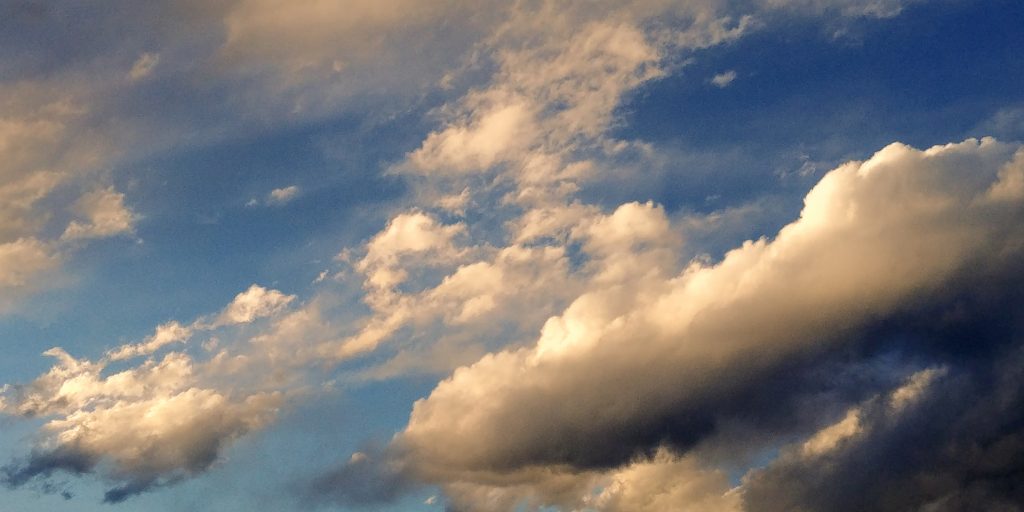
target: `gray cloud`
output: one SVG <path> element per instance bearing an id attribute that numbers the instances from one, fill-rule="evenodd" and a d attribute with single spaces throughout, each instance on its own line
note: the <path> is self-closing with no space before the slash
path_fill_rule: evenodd
<path id="1" fill-rule="evenodd" d="M 392 503 L 420 485 L 391 454 L 374 445 L 353 454 L 349 461 L 316 477 L 310 481 L 302 483 L 298 491 L 300 498 L 308 504 L 317 505 L 339 505 L 353 507 L 364 507 Z"/>
<path id="2" fill-rule="evenodd" d="M 968 510 L 1019 510 L 1024 496 L 1020 484 L 1024 469 L 1024 375 L 1024 347 L 1017 343 L 1007 350 L 996 352 L 992 356 L 952 370 L 949 375 L 936 383 L 925 397 L 903 414 L 893 415 L 884 403 L 875 403 L 861 415 L 861 432 L 833 452 L 820 457 L 802 457 L 795 451 L 786 452 L 765 469 L 752 472 L 744 481 L 745 509 L 752 511 L 777 511 L 788 510 L 833 511 L 875 510 L 880 511 L 926 510 L 941 511 Z"/>

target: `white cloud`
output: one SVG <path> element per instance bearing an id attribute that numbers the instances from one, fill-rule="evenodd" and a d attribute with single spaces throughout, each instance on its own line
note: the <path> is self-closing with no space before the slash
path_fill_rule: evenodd
<path id="1" fill-rule="evenodd" d="M 151 354 L 163 347 L 172 343 L 182 343 L 188 340 L 193 334 L 193 328 L 189 326 L 183 326 L 177 322 L 173 321 L 158 326 L 154 334 L 142 343 L 124 345 L 108 354 L 109 360 L 116 361 Z"/>
<path id="2" fill-rule="evenodd" d="M 730 85 L 737 77 L 737 73 L 733 70 L 730 70 L 725 72 L 714 75 L 711 81 L 712 84 L 720 88 L 724 88 Z"/>
<path id="3" fill-rule="evenodd" d="M 186 326 L 174 321 L 157 326 L 155 333 L 139 343 L 126 344 L 108 352 L 105 357 L 95 362 L 74 357 L 58 347 L 44 353 L 57 359 L 54 367 L 27 385 L 5 385 L 0 396 L 0 412 L 45 419 L 38 442 L 28 460 L 6 467 L 5 480 L 16 486 L 56 470 L 83 472 L 99 470 L 108 478 L 124 484 L 108 491 L 107 501 L 117 501 L 129 495 L 200 473 L 216 462 L 223 449 L 236 438 L 273 420 L 288 394 L 295 392 L 283 379 L 268 376 L 267 357 L 260 346 L 238 338 L 237 326 L 264 317 L 279 315 L 295 297 L 254 285 L 236 297 L 211 324 L 203 317 Z M 183 344 L 201 332 L 216 330 L 224 337 L 235 337 L 235 343 L 226 344 L 208 360 L 194 360 L 184 349 L 169 351 L 160 358 L 151 355 L 173 344 Z M 128 360 L 142 356 L 146 358 L 125 369 L 112 373 L 107 370 L 112 362 Z"/>
<path id="4" fill-rule="evenodd" d="M 285 204 L 296 198 L 300 191 L 299 187 L 295 185 L 274 189 L 268 195 L 267 201 L 272 204 Z"/>
<path id="5" fill-rule="evenodd" d="M 623 92 L 661 74 L 656 65 L 660 56 L 643 32 L 628 24 L 611 21 L 586 23 L 570 38 L 554 37 L 553 27 L 539 23 L 527 24 L 517 18 L 509 22 L 509 32 L 524 31 L 541 41 L 516 51 L 503 50 L 497 55 L 501 68 L 487 88 L 469 93 L 461 100 L 444 127 L 430 134 L 419 149 L 409 155 L 407 170 L 433 175 L 486 172 L 493 167 L 510 163 L 510 178 L 535 194 L 556 189 L 552 184 L 574 180 L 586 166 L 572 165 L 569 154 L 580 143 L 594 143 L 602 137 Z M 547 22 L 558 27 L 560 23 L 571 23 L 562 14 Z"/>
<path id="6" fill-rule="evenodd" d="M 464 224 L 442 225 L 434 218 L 424 213 L 416 211 L 397 215 L 389 222 L 388 226 L 367 243 L 365 257 L 356 264 L 356 268 L 367 276 L 366 285 L 371 290 L 387 291 L 405 281 L 408 276 L 407 268 L 411 266 L 409 261 L 419 261 L 421 265 L 428 265 L 432 262 L 442 262 L 453 265 L 457 260 L 459 251 L 453 243 L 456 236 L 465 231 Z"/>
<path id="7" fill-rule="evenodd" d="M 597 169 L 587 152 L 613 153 L 631 145 L 605 137 L 623 93 L 662 74 L 659 63 L 664 48 L 687 50 L 737 38 L 750 25 L 747 20 L 734 23 L 703 4 L 681 6 L 657 2 L 593 8 L 590 4 L 519 6 L 481 47 L 499 68 L 485 87 L 473 90 L 440 111 L 443 123 L 396 169 L 425 177 L 416 196 L 430 205 L 462 216 L 471 210 L 513 231 L 506 246 L 493 239 L 456 245 L 454 234 L 469 234 L 462 222 L 443 227 L 425 212 L 400 214 L 367 245 L 366 255 L 355 268 L 366 277 L 367 303 L 375 312 L 359 332 L 327 352 L 341 360 L 373 350 L 403 327 L 414 324 L 420 329 L 439 321 L 445 329 L 437 332 L 436 352 L 401 353 L 378 370 L 385 376 L 420 365 L 445 369 L 438 361 L 456 354 L 478 353 L 481 348 L 464 345 L 492 321 L 518 327 L 506 335 L 514 339 L 538 327 L 545 317 L 579 291 L 583 278 L 572 276 L 568 244 L 590 240 L 589 252 L 601 252 L 582 274 L 605 272 L 604 280 L 620 280 L 630 265 L 671 258 L 666 245 L 677 242 L 677 236 L 642 242 L 659 248 L 634 258 L 608 248 L 602 250 L 586 229 L 606 216 L 599 209 L 570 201 L 573 194 Z M 668 11 L 698 20 L 680 33 L 668 30 L 653 36 L 639 28 L 642 21 Z M 640 224 L 664 214 L 650 205 L 627 205 L 612 218 L 623 220 L 633 212 L 641 215 Z M 495 198 L 495 187 L 481 186 L 480 174 L 494 178 L 506 192 Z M 517 208 L 524 208 L 527 214 L 519 218 Z"/>
<path id="8" fill-rule="evenodd" d="M 213 326 L 249 323 L 259 318 L 270 316 L 278 313 L 288 306 L 297 297 L 293 295 L 287 295 L 277 290 L 270 290 L 254 284 L 247 290 L 238 294 L 217 318 Z"/>

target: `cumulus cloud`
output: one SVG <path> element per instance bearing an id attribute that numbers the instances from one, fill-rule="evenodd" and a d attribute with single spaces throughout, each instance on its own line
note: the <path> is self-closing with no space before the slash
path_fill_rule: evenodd
<path id="1" fill-rule="evenodd" d="M 299 194 L 300 188 L 295 185 L 274 189 L 268 194 L 268 202 L 275 204 L 283 204 L 291 201 Z"/>
<path id="2" fill-rule="evenodd" d="M 714 264 L 694 262 L 676 274 L 655 271 L 672 260 L 625 267 L 634 269 L 630 279 L 598 280 L 560 315 L 547 321 L 534 347 L 495 353 L 453 374 L 414 407 L 408 426 L 395 442 L 422 477 L 448 485 L 515 482 L 539 467 L 567 467 L 582 471 L 616 468 L 663 445 L 686 451 L 719 434 L 719 425 L 730 422 L 756 424 L 770 420 L 770 410 L 739 406 L 769 388 L 775 393 L 786 389 L 766 385 L 805 362 L 863 341 L 865 331 L 890 318 L 918 315 L 992 279 L 1015 274 L 1024 236 L 1019 223 L 1024 197 L 1016 192 L 1002 194 L 1024 169 L 1024 150 L 985 138 L 920 151 L 901 144 L 891 144 L 866 161 L 848 163 L 827 174 L 807 195 L 801 216 L 774 237 L 745 243 Z M 612 223 L 595 223 L 589 236 L 622 247 L 616 233 L 642 233 L 657 217 L 638 217 L 625 232 Z M 850 420 L 829 435 L 856 432 L 859 427 Z M 774 397 L 778 411 L 797 393 Z M 822 440 L 810 443 L 810 452 L 830 444 Z"/>
<path id="3" fill-rule="evenodd" d="M 512 162 L 527 164 L 519 178 L 554 182 L 558 180 L 559 162 L 552 160 L 571 148 L 569 138 L 583 136 L 595 137 L 603 132 L 623 92 L 659 75 L 657 51 L 641 31 L 628 24 L 593 22 L 567 41 L 552 38 L 551 27 L 539 26 L 541 43 L 523 49 L 499 54 L 501 68 L 488 88 L 467 94 L 443 129 L 430 133 L 419 149 L 410 154 L 409 166 L 417 172 L 432 174 L 483 172 L 496 165 Z M 554 24 L 570 21 L 553 14 Z M 520 23 L 513 26 L 517 30 L 523 30 L 530 25 Z"/>
<path id="4" fill-rule="evenodd" d="M 365 301 L 374 312 L 360 332 L 322 350 L 326 356 L 344 360 L 373 350 L 405 328 L 414 326 L 430 348 L 410 347 L 370 374 L 387 376 L 419 366 L 445 370 L 484 348 L 472 341 L 490 333 L 492 347 L 525 339 L 553 311 L 573 298 L 588 274 L 600 271 L 596 262 L 575 277 L 573 260 L 582 241 L 589 238 L 580 219 L 598 220 L 605 216 L 599 209 L 573 200 L 574 192 L 601 170 L 596 160 L 632 149 L 635 145 L 606 136 L 625 92 L 664 74 L 659 65 L 665 48 L 688 51 L 736 39 L 753 25 L 748 17 L 733 18 L 710 4 L 636 3 L 603 6 L 595 11 L 586 3 L 557 4 L 545 2 L 535 6 L 517 5 L 479 46 L 497 68 L 486 86 L 473 90 L 439 111 L 442 123 L 393 170 L 415 177 L 416 197 L 425 199 L 423 208 L 394 216 L 387 227 L 370 240 L 353 268 L 364 277 Z M 666 12 L 694 22 L 645 32 L 642 23 Z M 622 267 L 642 260 L 601 253 L 609 279 L 616 279 L 612 263 Z M 473 214 L 487 233 L 472 232 L 466 222 L 439 223 L 438 219 L 454 214 L 458 219 Z M 669 253 L 661 242 L 679 241 L 675 236 L 656 241 L 661 259 Z M 626 207 L 616 218 L 648 211 Z M 352 261 L 358 251 L 348 251 L 345 260 Z M 500 325 L 501 336 L 493 334 L 495 324 Z"/>
<path id="5" fill-rule="evenodd" d="M 256 319 L 276 314 L 289 305 L 296 297 L 292 295 L 287 295 L 277 290 L 269 290 L 258 285 L 252 285 L 249 289 L 237 295 L 232 301 L 216 319 L 214 325 L 224 325 L 248 323 Z"/>
<path id="6" fill-rule="evenodd" d="M 239 295 L 210 323 L 205 316 L 186 326 L 174 321 L 159 325 L 153 334 L 140 342 L 121 345 L 97 361 L 75 358 L 59 347 L 44 353 L 58 360 L 50 370 L 28 384 L 4 386 L 0 401 L 0 410 L 6 414 L 45 419 L 31 453 L 4 466 L 0 475 L 5 484 L 16 487 L 61 471 L 76 474 L 99 472 L 113 484 L 104 500 L 114 503 L 157 486 L 169 485 L 209 469 L 233 440 L 272 421 L 288 395 L 296 391 L 279 379 L 267 381 L 263 354 L 230 327 L 280 315 L 295 297 L 254 285 Z M 184 345 L 198 334 L 213 330 L 235 343 L 226 345 L 207 359 L 196 359 Z M 110 372 L 112 363 L 137 360 L 122 371 Z M 222 380 L 229 370 L 235 379 L 229 383 Z M 167 350 L 172 344 L 180 350 Z"/>
<path id="7" fill-rule="evenodd" d="M 458 259 L 458 250 L 453 243 L 454 238 L 466 228 L 463 224 L 443 225 L 433 218 L 423 212 L 412 212 L 395 216 L 389 223 L 387 227 L 366 244 L 366 256 L 355 265 L 358 270 L 367 274 L 367 285 L 373 289 L 386 290 L 391 289 L 406 280 L 408 276 L 405 269 L 410 258 L 419 259 L 421 265 L 428 261 L 451 263 Z"/>
<path id="8" fill-rule="evenodd" d="M 801 217 L 770 238 L 746 242 L 718 260 L 681 261 L 686 234 L 663 206 L 638 200 L 610 208 L 580 201 L 576 192 L 614 170 L 608 162 L 647 145 L 610 136 L 626 94 L 666 73 L 665 58 L 734 40 L 758 25 L 728 2 L 548 2 L 469 6 L 458 2 L 309 2 L 302 5 L 246 0 L 198 10 L 225 30 L 210 72 L 242 82 L 236 101 L 252 107 L 285 98 L 287 117 L 337 112 L 338 99 L 385 84 L 436 84 L 442 72 L 449 91 L 461 72 L 494 68 L 491 77 L 434 113 L 440 124 L 396 167 L 426 201 L 400 209 L 378 233 L 340 255 L 336 263 L 362 286 L 369 314 L 348 323 L 331 318 L 329 297 L 317 295 L 295 308 L 297 297 L 254 285 L 221 310 L 187 324 L 167 322 L 141 341 L 116 347 L 95 362 L 53 349 L 58 364 L 30 384 L 5 387 L 0 411 L 46 421 L 30 454 L 4 468 L 3 480 L 14 487 L 58 472 L 99 473 L 113 484 L 106 500 L 114 501 L 206 471 L 234 439 L 271 422 L 314 365 L 336 364 L 383 349 L 386 341 L 404 337 L 355 378 L 385 378 L 417 371 L 454 372 L 414 407 L 408 425 L 385 450 L 362 452 L 306 488 L 309 500 L 355 506 L 391 500 L 421 482 L 440 484 L 454 509 L 501 511 L 521 504 L 622 511 L 755 509 L 771 502 L 773 489 L 791 490 L 787 504 L 830 509 L 816 500 L 851 468 L 882 466 L 882 460 L 847 456 L 855 448 L 904 441 L 902 423 L 936 419 L 928 407 L 948 381 L 973 384 L 944 403 L 957 413 L 917 446 L 945 455 L 915 457 L 892 475 L 917 494 L 906 502 L 949 505 L 1011 502 L 1015 495 L 999 485 L 998 473 L 1017 470 L 1012 461 L 961 463 L 974 452 L 975 433 L 1015 454 L 1017 375 L 983 355 L 970 367 L 955 365 L 956 341 L 921 325 L 938 312 L 953 325 L 984 310 L 964 297 L 1008 298 L 1024 241 L 1019 221 L 1024 199 L 1024 157 L 1018 148 L 983 138 L 921 151 L 898 143 L 830 172 L 807 196 Z M 72 214 L 62 241 L 94 239 L 131 232 L 137 218 L 118 191 L 87 179 L 68 212 L 39 212 L 38 201 L 69 182 L 68 160 L 85 169 L 107 161 L 72 136 L 79 111 L 76 102 L 44 105 L 0 123 L 0 151 L 19 170 L 0 179 L 0 263 L 0 286 L 24 286 L 60 261 L 61 252 L 39 232 L 49 214 Z M 719 464 L 767 447 L 764 431 L 801 439 L 734 489 Z M 897 334 L 921 338 L 916 347 L 949 370 L 915 373 L 922 361 L 903 362 L 888 374 L 872 357 Z M 772 2 L 757 3 L 856 16 L 895 16 L 906 2 Z M 911 476 L 925 463 L 936 463 L 936 477 L 964 484 L 959 491 L 940 496 Z M 140 89 L 161 58 L 170 67 L 172 52 L 141 55 L 128 74 Z M 300 189 L 291 186 L 271 191 L 263 203 L 288 202 Z M 890 497 L 877 488 L 860 501 L 880 510 Z M 968 400 L 990 390 L 1006 398 L 1000 406 Z M 814 392 L 829 393 L 831 407 L 815 408 Z M 825 368 L 870 374 L 824 378 Z M 219 341 L 205 340 L 203 357 L 190 342 L 216 333 Z M 736 75 L 730 71 L 712 80 L 724 88 Z M 438 23 L 455 23 L 465 30 L 431 30 Z M 48 161 L 52 147 L 75 147 Z M 980 471 L 991 478 L 977 485 L 968 480 Z M 998 336 L 978 339 L 979 353 Z M 1016 295 L 1000 310 L 1019 308 Z"/>
<path id="9" fill-rule="evenodd" d="M 442 123 L 395 170 L 424 177 L 432 204 L 461 218 L 481 215 L 503 229 L 484 237 L 469 223 L 442 224 L 427 212 L 403 213 L 370 241 L 356 269 L 368 278 L 369 304 L 376 310 L 363 329 L 330 354 L 339 359 L 374 350 L 403 327 L 414 325 L 439 347 L 456 336 L 505 336 L 497 329 L 473 330 L 473 318 L 501 321 L 518 314 L 515 298 L 548 294 L 559 299 L 536 306 L 533 315 L 567 304 L 561 314 L 537 323 L 541 338 L 489 354 L 455 372 L 415 406 L 406 429 L 392 442 L 389 471 L 441 485 L 457 510 L 505 510 L 521 505 L 614 510 L 685 510 L 683 503 L 700 503 L 709 510 L 738 510 L 744 506 L 742 489 L 731 489 L 708 453 L 763 449 L 763 439 L 737 443 L 737 432 L 809 436 L 807 452 L 827 452 L 865 429 L 860 412 L 814 436 L 825 417 L 898 379 L 890 375 L 855 387 L 834 383 L 834 404 L 814 413 L 802 386 L 828 388 L 819 372 L 833 364 L 848 371 L 842 358 L 867 346 L 866 334 L 897 318 L 923 318 L 931 307 L 949 306 L 958 293 L 976 289 L 990 277 L 1012 275 L 1022 235 L 1014 220 L 1022 211 L 1016 184 L 1022 158 L 1014 147 L 988 139 L 919 150 L 895 143 L 864 162 L 852 162 L 829 173 L 807 196 L 801 217 L 772 238 L 746 242 L 719 261 L 679 261 L 683 235 L 658 205 L 631 202 L 611 211 L 576 201 L 574 193 L 601 172 L 601 161 L 633 145 L 607 135 L 623 94 L 660 75 L 663 48 L 696 49 L 735 39 L 756 24 L 748 18 L 729 17 L 709 6 L 688 5 L 696 22 L 688 30 L 653 34 L 641 28 L 639 10 L 591 19 L 571 9 L 509 22 L 492 41 L 497 70 L 488 86 L 473 90 L 440 112 Z M 551 256 L 538 266 L 554 269 L 531 278 L 497 267 L 499 255 L 541 253 Z M 861 10 L 839 6 L 846 16 L 892 16 L 897 6 Z M 407 348 L 381 369 L 387 375 L 410 368 Z M 417 227 L 406 249 L 390 251 L 405 225 Z M 435 267 L 443 277 L 414 278 L 409 270 Z M 339 502 L 351 486 L 321 489 Z M 449 253 L 448 266 L 428 255 Z M 457 207 L 449 208 L 439 198 L 457 198 Z M 441 235 L 457 225 L 461 238 Z"/>

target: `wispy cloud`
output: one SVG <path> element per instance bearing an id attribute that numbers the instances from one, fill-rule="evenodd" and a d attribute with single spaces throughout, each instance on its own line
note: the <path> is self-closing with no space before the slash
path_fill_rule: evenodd
<path id="1" fill-rule="evenodd" d="M 127 75 L 131 81 L 136 81 L 141 80 L 151 75 L 159 63 L 160 55 L 152 53 L 144 53 L 135 61 Z"/>

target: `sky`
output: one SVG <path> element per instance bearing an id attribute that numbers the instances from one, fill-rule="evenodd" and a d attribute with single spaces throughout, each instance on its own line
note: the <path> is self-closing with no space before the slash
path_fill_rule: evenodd
<path id="1" fill-rule="evenodd" d="M 1024 510 L 1024 87 L 1024 5 L 1015 0 L 546 0 L 62 1 L 0 0 L 0 511 L 501 511 L 672 512 Z"/>

